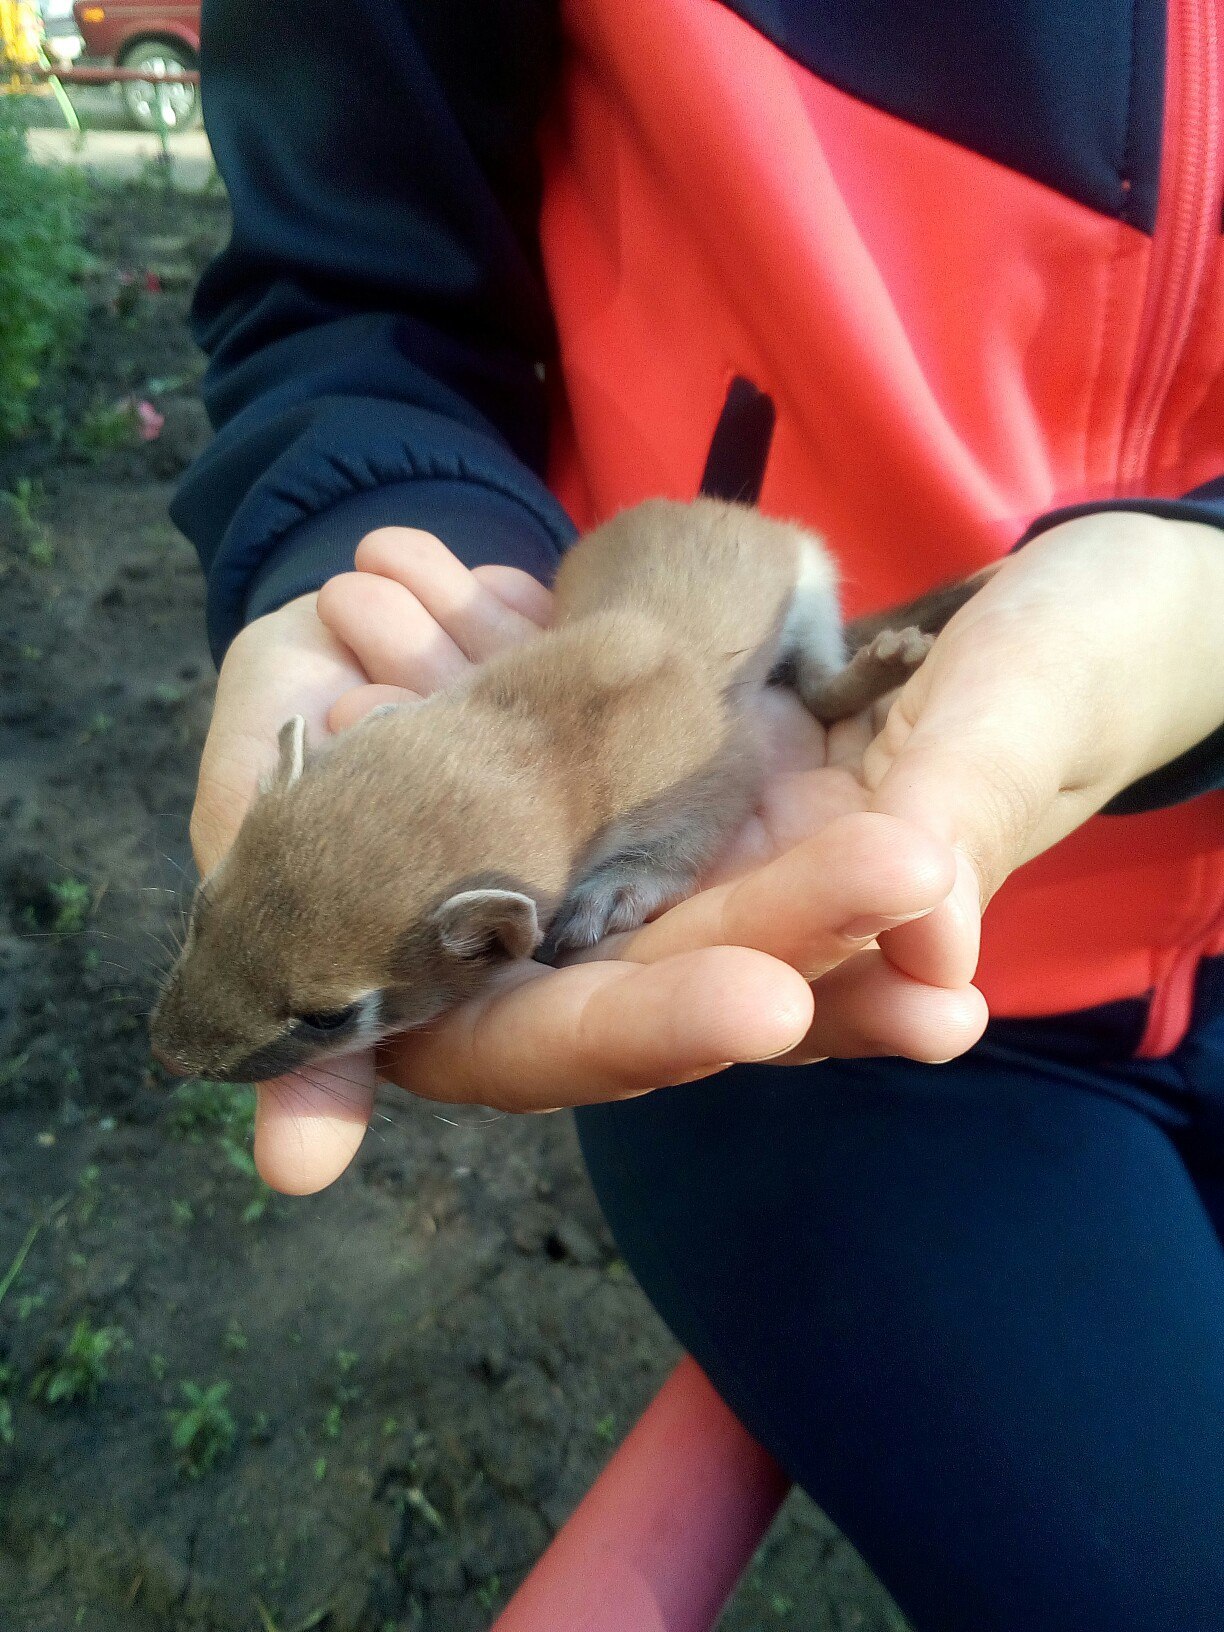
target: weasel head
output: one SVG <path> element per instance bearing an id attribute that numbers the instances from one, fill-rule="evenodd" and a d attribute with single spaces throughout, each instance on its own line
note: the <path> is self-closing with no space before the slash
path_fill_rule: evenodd
<path id="1" fill-rule="evenodd" d="M 408 787 L 399 773 L 392 799 L 383 783 L 390 743 L 370 748 L 375 726 L 358 727 L 306 762 L 303 722 L 297 718 L 281 730 L 279 770 L 254 800 L 230 851 L 196 891 L 184 946 L 150 1020 L 156 1057 L 177 1074 L 240 1082 L 263 1080 L 371 1045 L 393 1032 L 423 1024 L 482 989 L 509 961 L 532 954 L 541 939 L 537 897 L 505 873 L 479 864 L 482 849 L 473 812 L 472 766 L 455 754 L 421 766 Z"/>

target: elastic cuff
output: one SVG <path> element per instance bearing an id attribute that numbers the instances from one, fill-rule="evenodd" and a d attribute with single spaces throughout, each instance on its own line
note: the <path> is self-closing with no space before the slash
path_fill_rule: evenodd
<path id="1" fill-rule="evenodd" d="M 549 585 L 560 557 L 552 537 L 525 506 L 499 492 L 476 483 L 421 478 L 356 493 L 306 521 L 281 540 L 252 577 L 242 618 L 245 624 L 324 584 L 331 576 L 352 569 L 356 547 L 367 533 L 387 525 L 409 526 L 433 533 L 469 567 L 487 564 L 513 565 Z"/>

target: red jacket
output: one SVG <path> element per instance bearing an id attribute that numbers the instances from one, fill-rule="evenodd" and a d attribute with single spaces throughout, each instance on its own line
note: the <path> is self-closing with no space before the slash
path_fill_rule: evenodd
<path id="1" fill-rule="evenodd" d="M 435 6 L 365 0 L 344 10 L 307 0 L 288 21 L 242 24 L 238 0 L 205 12 L 205 112 L 235 205 L 235 243 L 207 277 L 197 305 L 219 442 L 186 481 L 176 511 L 209 566 L 214 632 L 323 581 L 371 525 L 393 518 L 434 529 L 470 561 L 493 556 L 543 571 L 567 525 L 540 478 L 581 528 L 650 493 L 695 493 L 730 381 L 737 376 L 773 399 L 776 428 L 760 495 L 765 510 L 806 520 L 827 535 L 844 573 L 849 613 L 909 598 L 936 581 L 971 572 L 1064 506 L 1132 504 L 1224 524 L 1224 106 L 1217 0 L 1079 0 L 1075 6 L 938 1 L 841 8 L 802 0 L 539 0 L 467 8 L 465 27 L 440 20 Z M 1102 816 L 1021 870 L 1003 888 L 986 917 L 980 983 L 997 1013 L 1064 1012 L 1117 999 L 1152 996 L 1145 1052 L 1164 1052 L 1178 1039 L 1198 958 L 1224 950 L 1224 794 L 1210 792 L 1142 815 Z M 1219 785 L 1220 755 L 1195 786 Z"/>

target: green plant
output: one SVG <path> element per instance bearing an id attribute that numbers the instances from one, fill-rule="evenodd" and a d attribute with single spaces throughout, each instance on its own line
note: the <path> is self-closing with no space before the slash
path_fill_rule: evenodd
<path id="1" fill-rule="evenodd" d="M 136 444 L 139 438 L 139 424 L 134 407 L 129 401 L 110 405 L 96 403 L 86 409 L 72 434 L 72 443 L 76 451 L 90 459 L 98 459 L 107 453 Z"/>
<path id="2" fill-rule="evenodd" d="M 171 1132 L 195 1142 L 212 1135 L 241 1144 L 249 1143 L 254 1133 L 255 1096 L 253 1088 L 195 1078 L 176 1089 L 173 1096 L 170 1124 Z"/>
<path id="3" fill-rule="evenodd" d="M 111 1359 L 131 1346 L 120 1326 L 93 1327 L 86 1316 L 78 1321 L 63 1352 L 55 1362 L 38 1373 L 31 1390 L 32 1397 L 43 1400 L 47 1405 L 70 1403 L 81 1398 L 92 1400 L 101 1384 L 109 1377 Z"/>
<path id="4" fill-rule="evenodd" d="M 16 1380 L 16 1368 L 10 1363 L 0 1363 L 0 1445 L 8 1447 L 14 1443 L 14 1435 L 12 1404 L 8 1396 Z"/>
<path id="5" fill-rule="evenodd" d="M 211 1469 L 219 1458 L 231 1451 L 236 1435 L 236 1424 L 225 1403 L 230 1392 L 229 1382 L 216 1382 L 205 1388 L 191 1381 L 184 1381 L 180 1386 L 187 1407 L 167 1413 L 172 1427 L 172 1443 L 184 1471 L 196 1479 Z"/>
<path id="6" fill-rule="evenodd" d="M 87 262 L 80 242 L 84 183 L 75 172 L 34 165 L 27 154 L 24 135 L 7 120 L 0 119 L 0 442 L 19 436 L 29 426 L 31 399 L 45 367 L 63 358 L 77 339 L 86 305 L 79 281 Z"/>
<path id="7" fill-rule="evenodd" d="M 78 933 L 83 929 L 92 903 L 92 891 L 88 885 L 72 878 L 52 882 L 47 888 L 56 905 L 56 912 L 52 922 L 52 932 L 65 934 Z"/>

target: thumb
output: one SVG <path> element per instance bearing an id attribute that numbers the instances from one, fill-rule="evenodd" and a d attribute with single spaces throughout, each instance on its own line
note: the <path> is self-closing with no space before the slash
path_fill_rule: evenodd
<path id="1" fill-rule="evenodd" d="M 955 987 L 970 982 L 977 964 L 982 910 L 1010 873 L 1084 820 L 1093 807 L 1081 789 L 1065 785 L 1061 769 L 1067 762 L 1057 716 L 1042 689 L 978 675 L 972 688 L 921 671 L 895 702 L 884 727 L 864 756 L 864 774 L 872 794 L 870 808 L 902 819 L 951 846 L 957 858 L 957 880 L 947 900 L 926 918 L 887 933 L 880 945 L 897 968 L 931 984 Z"/>

